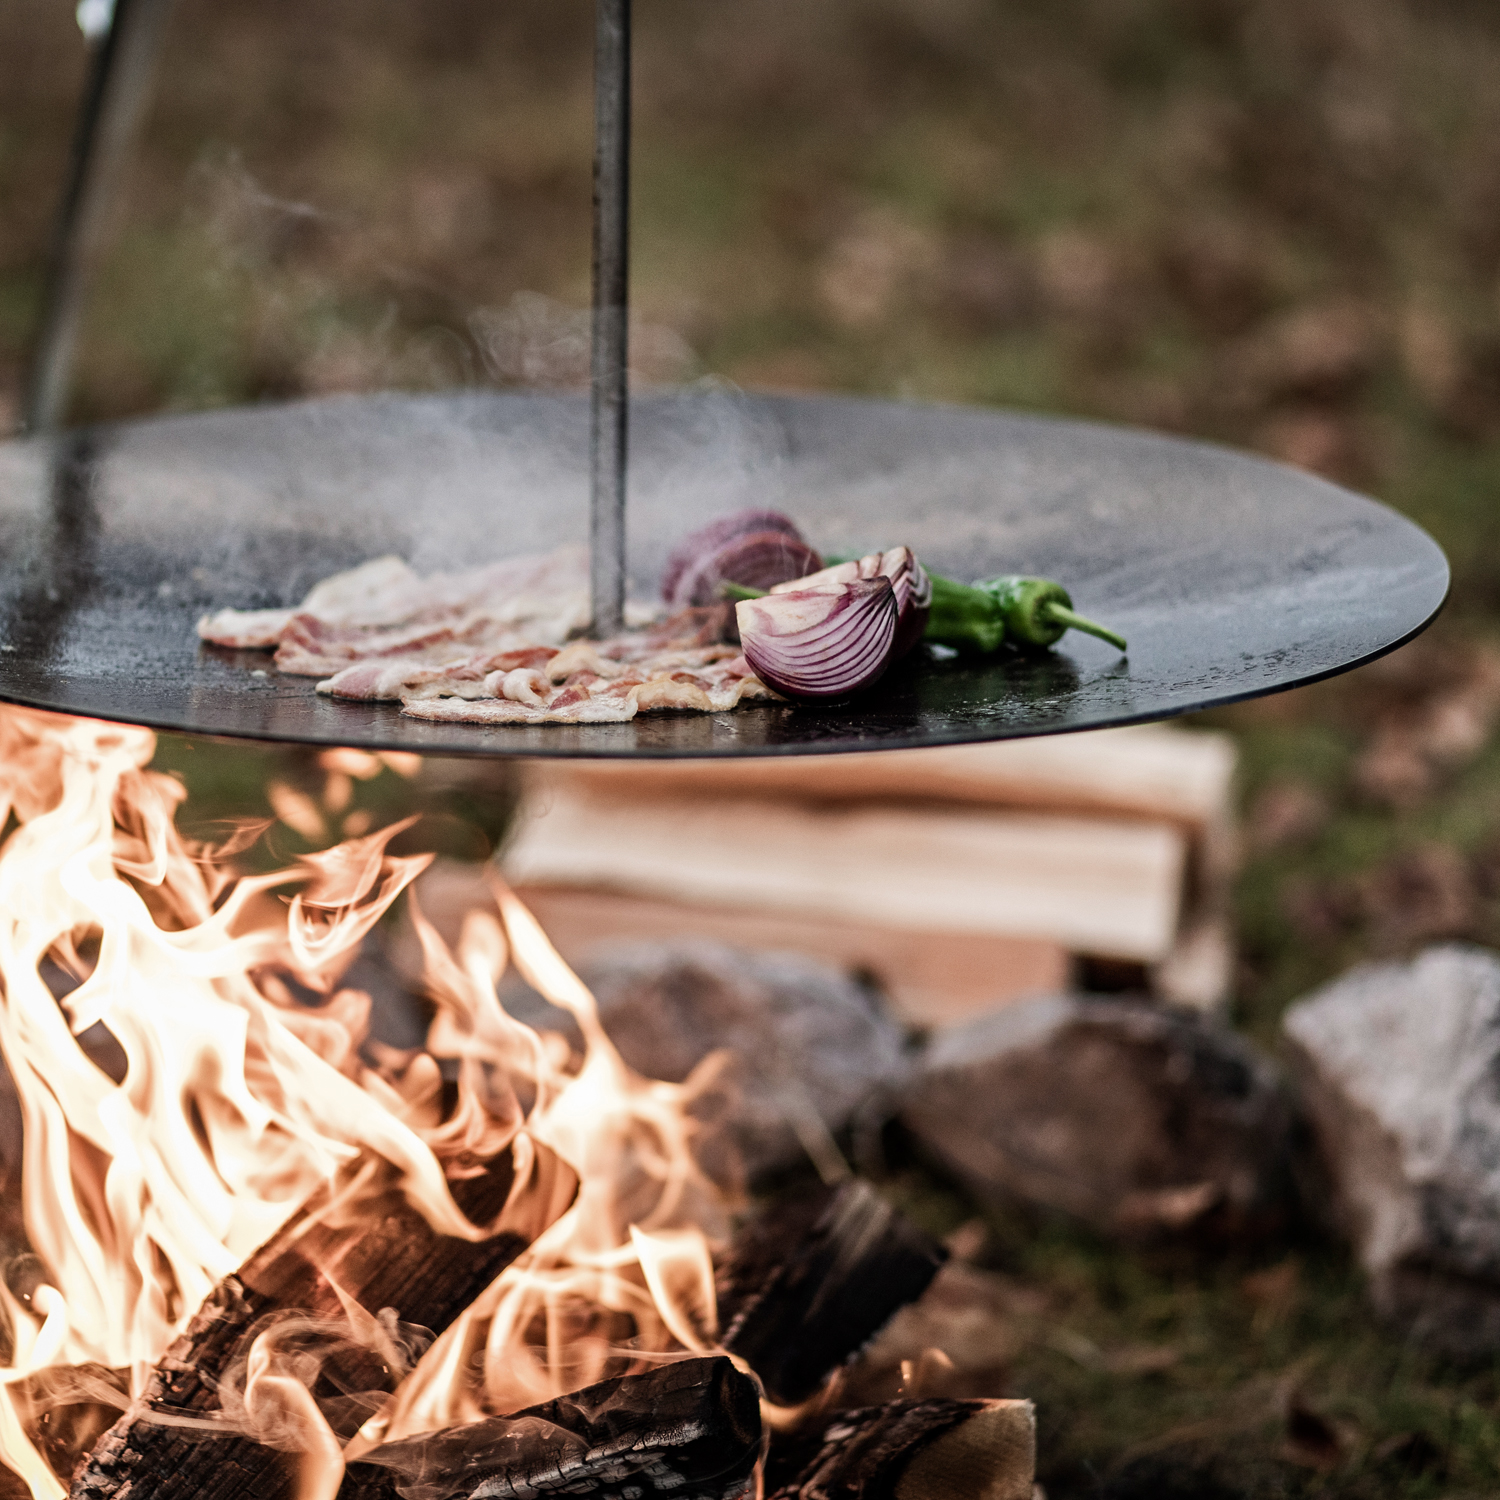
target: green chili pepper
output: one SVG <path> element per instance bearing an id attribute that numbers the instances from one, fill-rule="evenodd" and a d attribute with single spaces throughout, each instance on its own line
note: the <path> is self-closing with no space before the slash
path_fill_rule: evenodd
<path id="1" fill-rule="evenodd" d="M 1060 584 L 1048 580 L 1010 576 L 976 582 L 974 588 L 994 598 L 1002 609 L 1008 638 L 1018 645 L 1050 647 L 1070 628 L 1092 635 L 1123 651 L 1127 649 L 1125 637 L 1073 611 L 1071 595 Z"/>
<path id="2" fill-rule="evenodd" d="M 994 653 L 1006 639 L 1021 647 L 1050 647 L 1070 628 L 1099 637 L 1123 652 L 1127 647 L 1125 637 L 1073 611 L 1071 597 L 1061 585 L 1049 580 L 1006 576 L 966 586 L 929 571 L 933 595 L 924 638 L 936 643 L 986 654 Z M 719 583 L 720 595 L 731 600 L 760 598 L 764 591 L 726 581 Z"/>
<path id="3" fill-rule="evenodd" d="M 1003 605 L 998 598 L 979 588 L 963 585 L 928 571 L 932 589 L 930 612 L 924 634 L 924 639 L 966 650 L 989 654 L 997 650 L 1006 637 L 1006 622 Z"/>

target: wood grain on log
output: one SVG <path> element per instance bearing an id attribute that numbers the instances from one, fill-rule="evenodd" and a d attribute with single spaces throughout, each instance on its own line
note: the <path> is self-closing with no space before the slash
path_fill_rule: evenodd
<path id="1" fill-rule="evenodd" d="M 528 786 L 582 790 L 628 800 L 747 797 L 818 804 L 871 801 L 1007 807 L 1057 813 L 1098 813 L 1177 821 L 1195 832 L 1231 817 L 1236 751 L 1230 736 L 1158 726 L 1135 726 L 1085 735 L 908 750 L 896 756 L 884 751 L 826 757 L 768 757 L 649 761 L 641 759 L 534 763 L 528 767 Z"/>
<path id="2" fill-rule="evenodd" d="M 766 1467 L 766 1500 L 1031 1500 L 1036 1449 L 1034 1411 L 1030 1401 L 902 1401 L 840 1413 L 816 1431 L 776 1440 Z"/>
<path id="3" fill-rule="evenodd" d="M 760 1404 L 754 1381 L 738 1372 L 728 1358 L 685 1359 L 642 1374 L 620 1376 L 542 1405 L 384 1446 L 349 1465 L 338 1500 L 467 1500 L 474 1495 L 512 1500 L 550 1495 L 664 1497 L 680 1500 L 736 1500 L 753 1492 L 761 1442 Z"/>
<path id="4" fill-rule="evenodd" d="M 852 1181 L 779 1202 L 742 1229 L 716 1274 L 723 1347 L 744 1359 L 760 1378 L 771 1401 L 793 1406 L 811 1397 L 831 1373 L 856 1354 L 901 1307 L 922 1295 L 947 1256 L 939 1245 L 908 1222 L 864 1182 Z"/>
<path id="5" fill-rule="evenodd" d="M 619 891 L 700 906 L 804 914 L 883 924 L 902 931 L 958 931 L 1055 940 L 1072 951 L 1156 963 L 1170 951 L 1181 907 L 1189 838 L 1175 824 L 1103 817 L 1055 818 L 1004 810 L 939 808 L 883 803 L 813 807 L 767 800 L 699 799 L 638 803 L 558 789 L 542 803 L 529 806 L 504 857 L 505 876 L 518 888 L 558 887 Z"/>
<path id="6" fill-rule="evenodd" d="M 336 1287 L 372 1315 L 392 1308 L 400 1322 L 440 1333 L 571 1201 L 577 1185 L 572 1171 L 549 1151 L 535 1147 L 526 1182 L 517 1187 L 511 1151 L 449 1182 L 456 1202 L 473 1223 L 496 1229 L 488 1238 L 473 1241 L 437 1234 L 392 1182 L 373 1202 L 363 1201 L 352 1220 L 320 1221 L 325 1200 L 316 1196 L 234 1274 L 221 1281 L 158 1364 L 143 1396 L 104 1436 L 72 1480 L 72 1500 L 274 1500 L 291 1492 L 288 1456 L 239 1430 L 214 1431 L 212 1423 L 223 1418 L 222 1385 L 241 1377 L 250 1345 L 279 1316 L 297 1314 L 338 1324 L 348 1316 Z M 337 1437 L 350 1438 L 392 1384 L 377 1355 L 344 1349 L 342 1370 L 327 1369 L 312 1393 Z"/>
<path id="7" fill-rule="evenodd" d="M 507 854 L 509 871 L 566 959 L 608 938 L 672 940 L 690 934 L 738 946 L 801 951 L 874 973 L 904 1020 L 942 1026 L 1029 994 L 1064 989 L 1069 956 L 1106 955 L 1152 966 L 1142 977 L 1162 999 L 1208 1010 L 1221 1002 L 1233 967 L 1226 907 L 1236 858 L 1233 741 L 1222 734 L 1135 725 L 1088 735 L 829 757 L 558 763 L 528 771 L 528 802 L 548 817 L 540 865 L 521 842 Z M 902 830 L 895 842 L 904 872 L 914 859 L 943 884 L 943 825 L 955 821 L 979 847 L 961 861 L 970 896 L 982 882 L 988 911 L 956 922 L 953 902 L 917 911 L 909 897 L 916 880 L 882 884 L 870 875 L 890 862 L 868 859 L 830 822 L 843 820 L 863 848 L 894 818 Z M 822 891 L 811 885 L 787 899 L 788 850 L 810 836 L 826 856 L 812 862 L 828 874 L 827 847 L 836 842 L 847 863 Z M 593 849 L 577 850 L 554 814 L 582 802 L 604 810 L 588 819 Z M 1139 835 L 1152 826 L 1189 856 L 1176 873 L 1131 837 L 1131 824 Z M 663 869 L 648 847 L 664 838 L 678 854 L 672 870 Z M 630 837 L 617 811 L 652 825 L 647 843 Z M 1071 847 L 1082 832 L 1089 843 L 1088 875 Z M 606 850 L 605 879 L 594 861 Z M 893 889 L 903 908 L 889 909 Z"/>

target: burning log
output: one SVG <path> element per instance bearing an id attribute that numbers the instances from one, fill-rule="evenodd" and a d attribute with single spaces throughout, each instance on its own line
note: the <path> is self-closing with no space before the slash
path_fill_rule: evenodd
<path id="1" fill-rule="evenodd" d="M 552 1494 L 690 1497 L 694 1500 L 735 1500 L 754 1491 L 754 1471 L 761 1452 L 761 1420 L 756 1382 L 738 1372 L 726 1357 L 686 1359 L 640 1374 L 620 1376 L 509 1416 L 495 1417 L 376 1448 L 348 1466 L 338 1500 L 392 1500 L 420 1495 L 421 1500 L 464 1500 L 474 1494 L 517 1497 Z"/>
<path id="2" fill-rule="evenodd" d="M 571 1203 L 577 1179 L 556 1156 L 522 1137 L 530 1149 L 528 1168 L 518 1174 L 516 1146 L 473 1174 L 449 1180 L 455 1202 L 471 1221 L 495 1231 L 477 1242 L 438 1234 L 392 1182 L 373 1202 L 362 1197 L 354 1216 L 329 1214 L 324 1194 L 309 1202 L 233 1275 L 222 1280 L 157 1365 L 142 1398 L 106 1433 L 74 1478 L 70 1494 L 77 1500 L 150 1496 L 157 1500 L 213 1495 L 216 1500 L 273 1500 L 293 1488 L 287 1455 L 260 1441 L 226 1410 L 225 1396 L 246 1373 L 253 1343 L 280 1318 L 294 1316 L 334 1327 L 362 1314 L 393 1343 L 399 1335 L 382 1310 L 393 1309 L 399 1322 L 439 1333 Z M 322 1367 L 311 1397 L 340 1444 L 353 1436 L 400 1374 L 378 1334 L 367 1350 L 347 1341 Z"/>
<path id="3" fill-rule="evenodd" d="M 830 1374 L 857 1353 L 901 1307 L 922 1295 L 947 1256 L 940 1246 L 908 1222 L 864 1182 L 853 1181 L 778 1202 L 742 1230 L 716 1275 L 722 1346 L 745 1360 L 760 1378 L 770 1399 L 781 1405 L 797 1405 L 811 1397 Z"/>
<path id="4" fill-rule="evenodd" d="M 766 1464 L 766 1500 L 1031 1500 L 1035 1457 L 1035 1412 L 1029 1400 L 931 1400 L 898 1402 L 840 1413 L 817 1433 L 777 1440 Z"/>
<path id="5" fill-rule="evenodd" d="M 47 1366 L 24 1377 L 10 1387 L 9 1396 L 19 1422 L 36 1449 L 56 1475 L 69 1475 L 128 1406 L 128 1372 L 88 1364 L 77 1366 Z M 8 1492 L 0 1482 L 0 1500 L 7 1500 Z M 22 1494 L 30 1496 L 30 1488 L 23 1486 Z"/>

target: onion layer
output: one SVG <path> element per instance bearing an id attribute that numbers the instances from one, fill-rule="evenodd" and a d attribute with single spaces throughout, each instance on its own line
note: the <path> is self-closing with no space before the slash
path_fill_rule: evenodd
<path id="1" fill-rule="evenodd" d="M 670 554 L 662 577 L 661 590 L 663 599 L 674 607 L 684 607 L 690 602 L 680 587 L 684 574 L 738 538 L 758 533 L 779 532 L 802 543 L 803 538 L 795 522 L 782 513 L 768 509 L 748 508 L 719 518 L 696 530 L 681 540 Z M 792 573 L 782 575 L 782 579 L 800 576 Z"/>
<path id="2" fill-rule="evenodd" d="M 874 684 L 889 666 L 897 630 L 898 608 L 894 587 L 887 577 L 821 583 L 815 586 L 786 588 L 758 599 L 739 602 L 736 613 L 745 658 L 764 683 L 790 698 L 815 701 L 844 697 Z"/>
<path id="3" fill-rule="evenodd" d="M 898 617 L 891 660 L 897 660 L 905 656 L 923 636 L 931 607 L 932 585 L 929 577 L 912 551 L 903 545 L 830 567 L 794 582 L 782 583 L 770 588 L 773 595 L 795 589 L 800 590 L 828 583 L 845 583 L 884 577 L 892 583 L 898 611 Z"/>
<path id="4" fill-rule="evenodd" d="M 800 539 L 780 531 L 762 531 L 735 537 L 714 552 L 705 552 L 679 574 L 673 605 L 678 608 L 720 603 L 719 584 L 728 581 L 761 590 L 817 572 L 822 566 L 821 556 Z"/>

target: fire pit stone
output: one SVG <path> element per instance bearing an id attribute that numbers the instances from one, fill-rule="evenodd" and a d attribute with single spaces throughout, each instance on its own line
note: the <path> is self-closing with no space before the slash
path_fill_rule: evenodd
<path id="1" fill-rule="evenodd" d="M 833 966 L 794 954 L 744 952 L 708 941 L 603 945 L 580 968 L 580 975 L 594 992 L 609 1037 L 630 1065 L 653 1076 L 680 1082 L 709 1052 L 725 1047 L 735 1055 L 735 1094 L 732 1131 L 752 1179 L 805 1160 L 804 1151 L 825 1149 L 828 1135 L 865 1121 L 876 1127 L 890 1112 L 894 1095 L 910 1069 L 903 1029 L 881 1009 L 875 994 Z M 568 1026 L 568 1017 L 517 984 L 506 988 L 502 1000 L 521 1020 L 539 1028 Z"/>
<path id="2" fill-rule="evenodd" d="M 1429 949 L 1412 962 L 1363 965 L 1296 1004 L 1283 1022 L 1328 1180 L 1332 1218 L 1352 1242 L 1368 1274 L 1377 1307 L 1431 1344 L 1461 1355 L 1491 1355 L 1500 1345 L 1500 1116 L 1494 1082 L 1500 1063 L 1500 958 L 1484 950 L 1453 945 Z"/>
<path id="3" fill-rule="evenodd" d="M 935 1035 L 901 1098 L 901 1118 L 921 1144 L 981 1198 L 1058 1210 L 1115 1237 L 1137 1239 L 1183 1234 L 1241 1239 L 1270 1233 L 1285 1222 L 1291 1199 L 1291 1106 L 1276 1069 L 1242 1038 L 1205 1018 L 1139 1002 L 1059 996 L 1018 1003 L 964 1026 Z"/>

